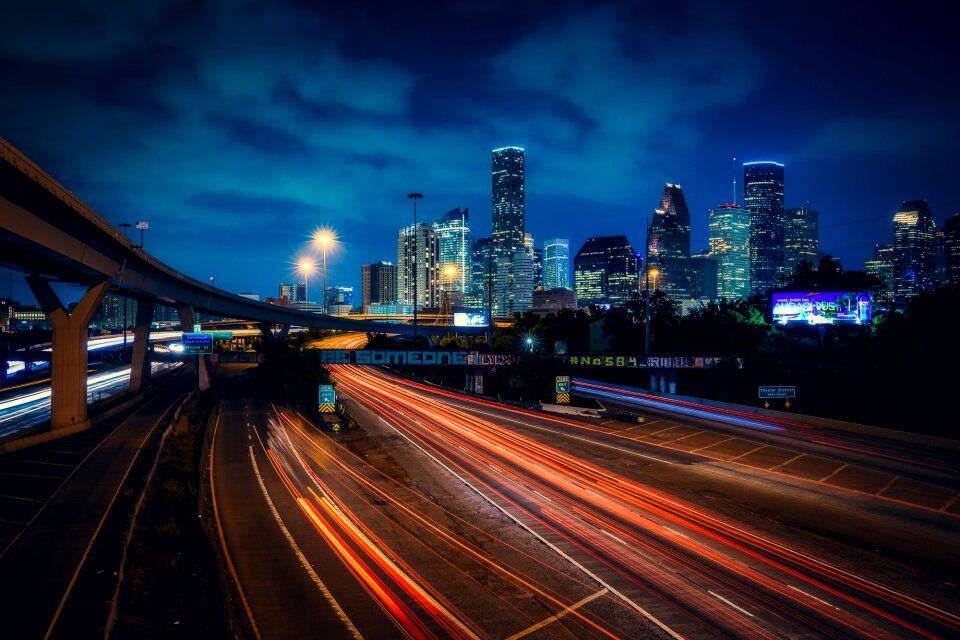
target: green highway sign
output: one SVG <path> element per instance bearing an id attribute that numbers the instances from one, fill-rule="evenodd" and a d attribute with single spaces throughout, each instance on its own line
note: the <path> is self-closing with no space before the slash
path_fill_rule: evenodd
<path id="1" fill-rule="evenodd" d="M 211 336 L 213 340 L 233 340 L 233 331 L 210 331 L 205 333 Z"/>
<path id="2" fill-rule="evenodd" d="M 556 394 L 569 394 L 571 386 L 570 376 L 556 376 Z"/>
<path id="3" fill-rule="evenodd" d="M 795 386 L 759 386 L 759 398 L 763 399 L 788 398 L 795 398 L 796 396 Z"/>

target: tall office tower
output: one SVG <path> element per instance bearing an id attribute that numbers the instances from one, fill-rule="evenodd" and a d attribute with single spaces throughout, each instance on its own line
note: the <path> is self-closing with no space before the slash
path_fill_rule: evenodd
<path id="1" fill-rule="evenodd" d="M 945 220 L 943 229 L 944 235 L 944 245 L 945 283 L 955 286 L 960 286 L 960 212 Z"/>
<path id="2" fill-rule="evenodd" d="M 785 245 L 784 240 L 784 165 L 776 162 L 764 161 L 744 163 L 744 206 L 750 213 L 751 293 L 765 293 L 778 285 L 778 275 L 784 264 Z"/>
<path id="3" fill-rule="evenodd" d="M 750 296 L 750 255 L 749 250 L 750 228 L 750 213 L 744 208 L 736 204 L 719 204 L 715 209 L 709 209 L 709 233 L 710 255 L 717 260 L 717 297 L 729 299 L 744 299 Z"/>
<path id="4" fill-rule="evenodd" d="M 495 277 L 493 311 L 495 316 L 510 316 L 516 313 L 523 313 L 531 308 L 534 278 L 532 254 L 526 248 L 522 247 L 511 253 L 500 253 L 497 257 L 495 264 Z"/>
<path id="5" fill-rule="evenodd" d="M 570 288 L 569 283 L 569 239 L 555 238 L 544 242 L 542 251 L 543 259 L 543 290 L 549 290 L 563 288 Z"/>
<path id="6" fill-rule="evenodd" d="M 505 249 L 503 253 L 509 253 L 523 246 L 525 229 L 525 198 L 524 185 L 525 181 L 524 166 L 525 162 L 524 149 L 517 147 L 506 147 L 492 150 L 492 211 L 493 215 L 492 230 L 492 239 L 499 249 Z"/>
<path id="7" fill-rule="evenodd" d="M 306 302 L 306 283 L 281 283 L 279 286 L 279 297 L 283 298 L 285 297 L 291 303 Z"/>
<path id="8" fill-rule="evenodd" d="M 460 298 L 469 292 L 472 278 L 472 238 L 470 234 L 468 209 L 455 208 L 442 215 L 433 225 L 439 244 L 439 262 L 445 290 L 457 293 Z"/>
<path id="9" fill-rule="evenodd" d="M 708 250 L 704 250 L 699 253 L 691 256 L 689 268 L 690 286 L 690 297 L 695 300 L 708 301 L 718 299 L 718 260 L 710 254 Z"/>
<path id="10" fill-rule="evenodd" d="M 396 287 L 397 275 L 396 265 L 390 262 L 380 261 L 376 263 L 362 265 L 362 303 L 364 310 L 371 304 L 395 304 L 397 300 L 397 291 Z"/>
<path id="11" fill-rule="evenodd" d="M 785 245 L 784 268 L 787 275 L 792 274 L 797 265 L 804 260 L 808 261 L 815 265 L 818 263 L 819 245 L 819 216 L 818 211 L 805 207 L 789 208 L 784 210 L 784 241 Z"/>
<path id="12" fill-rule="evenodd" d="M 876 244 L 874 248 L 873 256 L 864 261 L 864 270 L 867 275 L 871 275 L 876 277 L 881 281 L 880 298 L 888 301 L 893 299 L 893 288 L 894 256 L 895 252 L 893 243 Z"/>
<path id="13" fill-rule="evenodd" d="M 494 247 L 492 238 L 479 238 L 473 244 L 472 275 L 472 283 L 471 292 L 466 299 L 466 305 L 473 309 L 487 309 L 489 303 L 492 307 L 492 297 L 495 279 L 495 264 Z M 491 295 L 489 301 L 487 293 L 489 287 Z"/>
<path id="14" fill-rule="evenodd" d="M 436 233 L 429 223 L 419 223 L 402 228 L 398 236 L 397 254 L 397 294 L 398 302 L 406 304 L 414 304 L 414 288 L 416 291 L 418 308 L 434 308 L 439 306 L 439 245 Z M 413 284 L 416 277 L 416 288 Z"/>
<path id="15" fill-rule="evenodd" d="M 638 293 L 638 259 L 625 235 L 588 238 L 574 258 L 574 280 L 578 301 L 580 305 L 599 304 L 623 304 L 633 299 Z"/>
<path id="16" fill-rule="evenodd" d="M 925 290 L 933 290 L 936 286 L 937 257 L 936 238 L 936 227 L 933 215 L 926 200 L 904 201 L 893 219 L 894 225 L 894 300 L 901 303 Z"/>
<path id="17" fill-rule="evenodd" d="M 792 269 L 801 261 L 806 260 L 816 265 L 822 256 L 820 249 L 820 236 L 819 211 L 807 207 L 787 208 L 784 213 L 785 267 Z"/>
<path id="18" fill-rule="evenodd" d="M 659 208 L 655 209 L 653 219 L 648 230 L 647 269 L 656 268 L 658 288 L 664 291 L 671 299 L 678 301 L 691 297 L 691 288 L 689 268 L 690 250 L 690 215 L 681 186 L 667 183 L 664 188 Z"/>

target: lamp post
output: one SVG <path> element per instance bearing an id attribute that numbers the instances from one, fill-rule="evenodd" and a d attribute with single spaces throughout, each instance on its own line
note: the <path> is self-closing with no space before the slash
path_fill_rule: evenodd
<path id="1" fill-rule="evenodd" d="M 117 224 L 123 231 L 125 238 L 129 237 L 128 236 L 127 231 L 132 225 L 129 223 L 125 222 Z"/>
<path id="2" fill-rule="evenodd" d="M 413 334 L 415 343 L 418 337 L 417 332 L 418 283 L 417 262 L 418 245 L 417 231 L 417 200 L 424 198 L 423 194 L 415 192 L 407 193 L 407 197 L 413 200 L 413 211 L 414 215 L 413 232 L 414 249 L 413 254 L 413 281 L 414 288 L 413 311 Z"/>
<path id="3" fill-rule="evenodd" d="M 651 319 L 650 310 L 650 281 L 651 269 L 647 267 L 646 272 L 645 299 L 646 297 L 645 310 L 645 356 L 650 356 L 650 323 Z M 659 273 L 659 270 L 653 268 L 654 282 L 654 286 L 656 286 L 656 278 Z"/>
<path id="4" fill-rule="evenodd" d="M 315 266 L 313 262 L 306 258 L 304 258 L 299 261 L 298 266 L 299 270 L 303 272 L 304 276 L 304 283 L 305 287 L 304 292 L 304 303 L 308 302 L 308 276 Z"/>
<path id="5" fill-rule="evenodd" d="M 327 263 L 326 259 L 327 253 L 327 247 L 329 243 L 335 240 L 335 236 L 333 232 L 326 230 L 321 230 L 314 236 L 314 240 L 321 245 L 322 251 L 323 285 L 323 313 L 327 314 L 327 300 L 326 296 L 327 286 Z"/>

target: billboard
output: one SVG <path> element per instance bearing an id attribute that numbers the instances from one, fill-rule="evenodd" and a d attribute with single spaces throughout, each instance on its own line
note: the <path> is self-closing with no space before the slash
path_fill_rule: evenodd
<path id="1" fill-rule="evenodd" d="M 486 312 L 455 312 L 453 315 L 454 326 L 486 326 L 488 323 L 488 318 Z"/>
<path id="2" fill-rule="evenodd" d="M 776 292 L 772 294 L 772 316 L 773 322 L 781 325 L 796 324 L 818 325 L 823 324 L 849 324 L 864 325 L 869 324 L 872 316 L 870 295 L 866 293 L 836 292 L 814 292 L 810 293 Z"/>

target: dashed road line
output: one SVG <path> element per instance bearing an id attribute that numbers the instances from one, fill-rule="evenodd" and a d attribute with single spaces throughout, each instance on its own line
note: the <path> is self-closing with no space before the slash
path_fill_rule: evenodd
<path id="1" fill-rule="evenodd" d="M 763 445 L 739 455 L 733 458 L 728 459 L 724 462 L 732 462 L 768 447 L 768 445 Z"/>
<path id="2" fill-rule="evenodd" d="M 556 614 L 549 617 L 540 622 L 533 625 L 522 631 L 507 638 L 507 640 L 517 640 L 530 634 L 548 625 L 569 613 L 579 608 L 608 593 L 608 589 L 604 588 L 591 595 L 586 597 L 564 609 Z"/>
<path id="3" fill-rule="evenodd" d="M 837 468 L 826 476 L 816 482 L 822 483 L 826 482 L 848 467 L 849 467 L 849 464 L 844 464 Z"/>
<path id="4" fill-rule="evenodd" d="M 805 453 L 801 453 L 781 463 L 767 469 L 769 471 L 773 471 L 785 466 L 806 455 Z"/>

